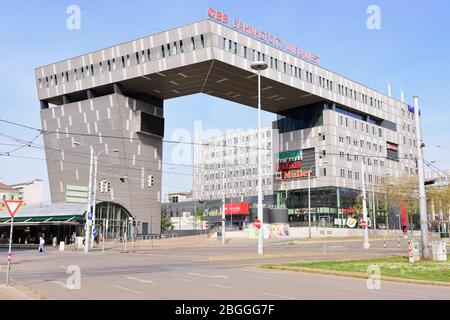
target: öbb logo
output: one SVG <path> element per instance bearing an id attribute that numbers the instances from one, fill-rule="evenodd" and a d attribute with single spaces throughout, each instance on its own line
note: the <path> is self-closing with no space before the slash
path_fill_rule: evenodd
<path id="1" fill-rule="evenodd" d="M 212 8 L 209 8 L 208 11 L 208 16 L 222 23 L 227 24 L 228 24 L 229 20 L 228 15 L 225 13 L 223 13 Z"/>

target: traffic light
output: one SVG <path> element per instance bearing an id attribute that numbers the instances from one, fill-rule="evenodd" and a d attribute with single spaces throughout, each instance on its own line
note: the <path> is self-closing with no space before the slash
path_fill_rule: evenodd
<path id="1" fill-rule="evenodd" d="M 102 193 L 108 193 L 110 191 L 111 187 L 110 183 L 106 180 L 101 180 L 99 184 L 99 191 Z"/>
<path id="2" fill-rule="evenodd" d="M 153 175 L 149 175 L 148 178 L 148 187 L 152 187 L 154 184 L 154 177 Z"/>

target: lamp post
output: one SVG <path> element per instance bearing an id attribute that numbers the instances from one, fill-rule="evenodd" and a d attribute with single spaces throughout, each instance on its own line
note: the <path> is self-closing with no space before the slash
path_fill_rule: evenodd
<path id="1" fill-rule="evenodd" d="M 257 61 L 251 64 L 251 68 L 257 72 L 258 76 L 258 128 L 257 132 L 258 150 L 258 203 L 257 212 L 258 218 L 261 223 L 261 227 L 259 231 L 258 238 L 258 254 L 261 255 L 263 254 L 263 243 L 264 239 L 263 224 L 263 219 L 262 196 L 262 165 L 261 126 L 261 74 L 260 76 L 261 71 L 267 69 L 268 66 L 266 62 L 262 61 Z"/>
<path id="2" fill-rule="evenodd" d="M 98 159 L 101 154 L 107 150 L 103 149 L 94 155 L 94 177 L 93 190 L 92 219 L 92 223 L 93 227 L 92 232 L 93 239 L 95 239 L 95 235 L 93 233 L 95 227 L 96 219 L 96 205 L 97 185 L 97 177 Z M 94 241 L 90 241 L 90 247 L 92 250 L 94 242 Z M 112 151 L 113 153 L 117 153 L 120 151 L 117 149 L 113 149 Z"/>
<path id="3" fill-rule="evenodd" d="M 98 156 L 107 149 L 102 150 L 96 154 L 93 147 L 76 141 L 72 143 L 76 146 L 84 146 L 90 148 L 90 167 L 89 171 L 88 194 L 88 201 L 85 219 L 85 241 L 84 252 L 88 252 L 89 248 L 93 248 L 93 241 L 90 240 L 92 232 L 90 227 L 90 223 L 89 214 L 92 206 L 92 224 L 95 228 L 95 217 L 96 199 L 96 195 L 97 185 L 96 187 L 97 179 L 97 170 Z M 113 149 L 113 152 L 119 152 L 118 149 Z M 92 181 L 94 175 L 94 183 Z"/>
<path id="4" fill-rule="evenodd" d="M 310 240 L 312 238 L 311 231 L 311 176 L 312 170 L 315 166 L 314 164 L 310 167 L 308 175 L 308 236 Z"/>
<path id="5" fill-rule="evenodd" d="M 362 158 L 361 165 L 361 171 L 362 191 L 362 205 L 363 219 L 367 224 L 367 208 L 366 199 L 365 178 L 365 173 L 364 158 Z M 367 225 L 364 229 L 364 244 L 363 242 L 364 249 L 369 249 L 370 245 L 368 237 L 368 227 Z"/>
<path id="6" fill-rule="evenodd" d="M 309 168 L 308 179 L 308 235 L 310 240 L 312 238 L 311 231 L 311 177 L 312 169 L 315 168 L 315 164 L 314 164 Z M 322 165 L 329 163 L 327 162 L 323 162 Z"/>

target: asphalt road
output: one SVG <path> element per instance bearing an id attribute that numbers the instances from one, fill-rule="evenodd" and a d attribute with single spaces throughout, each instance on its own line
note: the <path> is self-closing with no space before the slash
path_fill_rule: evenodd
<path id="1" fill-rule="evenodd" d="M 366 279 L 362 279 L 295 272 L 262 269 L 257 267 L 264 263 L 274 262 L 330 260 L 405 255 L 407 248 L 403 240 L 401 249 L 394 240 L 384 249 L 382 241 L 372 242 L 371 250 L 363 250 L 360 242 L 347 242 L 341 241 L 329 243 L 316 242 L 307 244 L 287 242 L 267 244 L 264 257 L 256 256 L 256 245 L 254 241 L 231 240 L 224 249 L 219 242 L 208 239 L 187 239 L 172 243 L 159 243 L 154 247 L 135 245 L 132 252 L 123 253 L 121 247 L 101 252 L 84 253 L 71 251 L 61 252 L 50 250 L 47 255 L 38 256 L 34 250 L 20 251 L 13 256 L 12 281 L 31 290 L 48 299 L 218 299 L 222 300 L 311 299 L 448 299 L 450 295 L 450 287 L 441 287 L 382 281 L 380 289 L 368 290 Z M 70 272 L 79 269 L 81 276 L 80 289 L 71 289 L 71 285 L 77 284 Z M 4 266 L 0 275 L 4 277 Z"/>

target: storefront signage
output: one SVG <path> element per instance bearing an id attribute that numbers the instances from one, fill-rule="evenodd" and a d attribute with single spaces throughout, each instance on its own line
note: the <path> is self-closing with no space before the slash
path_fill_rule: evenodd
<path id="1" fill-rule="evenodd" d="M 293 151 L 286 151 L 278 153 L 278 164 L 276 168 L 276 172 L 275 177 L 276 180 L 284 180 L 301 178 L 310 176 L 310 171 L 301 169 L 302 151 L 300 150 L 295 150 Z"/>
<path id="2" fill-rule="evenodd" d="M 249 213 L 249 203 L 245 202 L 241 202 L 243 203 L 231 203 L 225 204 L 225 214 L 228 215 L 248 215 Z"/>
<path id="3" fill-rule="evenodd" d="M 276 47 L 286 52 L 309 61 L 315 64 L 320 64 L 320 57 L 308 51 L 305 51 L 301 48 L 278 37 L 276 37 L 266 32 L 248 24 L 237 19 L 233 19 L 232 22 L 228 14 L 214 9 L 209 7 L 208 12 L 208 16 L 212 19 L 218 22 L 227 26 L 231 23 L 233 29 L 252 37 L 265 43 Z"/>
<path id="4" fill-rule="evenodd" d="M 277 170 L 275 171 L 283 171 L 296 169 L 300 169 L 301 165 L 300 166 L 300 161 L 295 161 L 297 162 L 291 162 L 281 163 L 277 166 Z"/>
<path id="5" fill-rule="evenodd" d="M 278 154 L 278 159 L 280 163 L 282 162 L 295 161 L 299 161 L 302 159 L 302 155 L 301 150 L 297 150 L 293 151 L 289 151 L 281 152 Z"/>
<path id="6" fill-rule="evenodd" d="M 399 149 L 398 145 L 387 142 L 387 149 L 390 150 L 395 151 L 399 151 Z"/>

